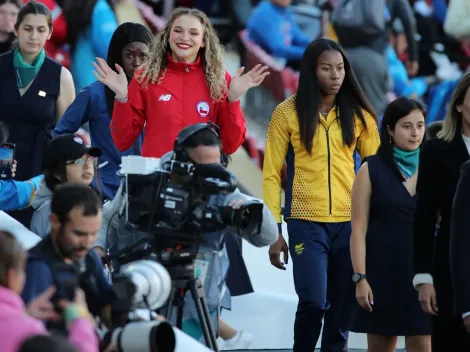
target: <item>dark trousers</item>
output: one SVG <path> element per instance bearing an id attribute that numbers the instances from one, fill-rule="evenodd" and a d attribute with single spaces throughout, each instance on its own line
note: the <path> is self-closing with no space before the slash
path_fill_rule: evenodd
<path id="1" fill-rule="evenodd" d="M 351 229 L 350 222 L 336 223 L 322 223 L 292 219 L 288 220 L 289 246 L 293 264 L 294 280 L 295 287 L 299 300 L 294 327 L 294 352 L 313 352 L 320 334 L 324 317 L 324 327 L 322 335 L 321 352 L 339 352 L 347 350 L 348 331 L 339 328 L 337 321 L 337 315 L 342 295 L 346 288 L 351 282 L 352 266 L 349 248 Z"/>

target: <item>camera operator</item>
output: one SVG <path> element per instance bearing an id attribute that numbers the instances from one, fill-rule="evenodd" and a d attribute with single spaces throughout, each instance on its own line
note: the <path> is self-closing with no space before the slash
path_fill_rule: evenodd
<path id="1" fill-rule="evenodd" d="M 30 206 L 36 192 L 39 188 L 40 184 L 43 179 L 43 175 L 38 176 L 26 181 L 14 181 L 13 179 L 15 176 L 17 166 L 16 161 L 13 161 L 11 173 L 11 179 L 5 180 L 0 180 L 0 210 L 7 211 L 19 210 Z M 0 146 L 7 142 L 9 134 L 8 130 L 5 124 L 0 121 Z"/>
<path id="2" fill-rule="evenodd" d="M 195 263 L 195 270 L 204 285 L 204 289 L 213 327 L 217 332 L 218 320 L 218 310 L 229 264 L 224 245 L 224 234 L 230 231 L 236 232 L 236 230 L 229 227 L 223 231 L 204 234 L 205 244 L 200 246 Z M 215 125 L 207 123 L 201 123 L 186 127 L 179 133 L 177 141 L 185 137 L 180 143 L 184 153 L 171 152 L 164 155 L 160 161 L 163 168 L 172 160 L 196 164 L 221 164 L 226 165 L 228 159 L 222 150 L 220 139 Z M 102 254 L 108 250 L 112 252 L 125 248 L 147 235 L 125 226 L 124 216 L 125 210 L 123 205 L 125 196 L 123 182 L 114 200 L 104 205 L 103 222 L 97 241 L 94 246 L 97 251 Z M 243 236 L 247 241 L 257 247 L 267 246 L 276 242 L 278 236 L 277 225 L 273 216 L 267 207 L 263 207 L 261 230 L 259 234 L 248 234 Z M 194 302 L 188 292 L 185 298 L 183 331 L 194 338 L 202 340 L 202 335 Z M 244 203 L 254 199 L 240 192 L 238 188 L 233 193 L 227 194 L 211 195 L 208 204 L 216 206 L 228 206 L 238 210 Z M 171 184 L 182 184 L 186 180 L 179 175 L 171 173 Z"/>
<path id="3" fill-rule="evenodd" d="M 115 294 L 105 274 L 100 258 L 94 251 L 90 251 L 91 246 L 96 240 L 102 221 L 102 202 L 97 193 L 86 185 L 68 183 L 57 187 L 52 196 L 50 222 L 50 234 L 29 251 L 26 272 L 26 284 L 22 294 L 22 297 L 26 304 L 52 285 L 57 289 L 50 302 L 55 303 L 61 299 L 70 299 L 79 286 L 85 293 L 88 306 L 90 312 L 94 317 L 100 315 L 104 323 L 109 324 L 110 312 L 110 303 L 115 299 Z"/>

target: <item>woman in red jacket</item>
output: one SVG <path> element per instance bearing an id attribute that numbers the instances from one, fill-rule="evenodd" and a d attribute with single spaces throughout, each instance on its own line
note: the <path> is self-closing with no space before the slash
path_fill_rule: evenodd
<path id="1" fill-rule="evenodd" d="M 116 100 L 110 128 L 114 142 L 118 149 L 123 151 L 131 147 L 145 126 L 145 136 L 141 156 L 158 157 L 173 149 L 173 143 L 179 131 L 187 125 L 210 121 L 219 125 L 224 151 L 230 154 L 236 151 L 244 140 L 246 132 L 245 120 L 240 107 L 239 99 L 247 90 L 260 84 L 268 73 L 266 67 L 257 66 L 247 73 L 242 75 L 244 67 L 239 69 L 233 79 L 225 70 L 223 62 L 223 51 L 216 33 L 205 14 L 197 9 L 177 8 L 173 12 L 166 26 L 155 38 L 148 62 L 138 71 L 128 87 L 126 75 L 121 67 L 116 65 L 117 73 L 109 67 L 103 59 L 97 58 L 98 63 L 94 63 L 96 78 L 116 93 Z"/>

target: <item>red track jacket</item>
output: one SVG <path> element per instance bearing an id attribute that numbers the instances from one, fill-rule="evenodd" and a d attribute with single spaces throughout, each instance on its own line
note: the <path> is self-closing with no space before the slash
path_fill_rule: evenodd
<path id="1" fill-rule="evenodd" d="M 204 68 L 199 58 L 194 64 L 174 62 L 169 55 L 167 71 L 160 85 L 149 83 L 147 90 L 142 87 L 135 78 L 129 84 L 128 99 L 126 103 L 115 102 L 112 120 L 110 127 L 115 146 L 122 152 L 130 148 L 136 140 L 145 126 L 145 133 L 141 155 L 147 157 L 160 157 L 173 149 L 174 142 L 180 130 L 189 125 L 209 121 L 216 123 L 220 128 L 220 135 L 224 151 L 230 154 L 235 152 L 244 141 L 246 133 L 246 125 L 239 101 L 232 103 L 226 101 L 217 103 L 211 99 L 210 92 L 205 80 Z M 226 71 L 226 82 L 230 83 L 231 77 Z"/>

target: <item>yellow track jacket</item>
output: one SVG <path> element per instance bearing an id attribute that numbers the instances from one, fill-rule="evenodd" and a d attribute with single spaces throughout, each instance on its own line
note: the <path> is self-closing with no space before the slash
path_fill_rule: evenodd
<path id="1" fill-rule="evenodd" d="M 359 152 L 361 159 L 376 153 L 380 140 L 376 121 L 367 111 L 363 110 L 366 126 L 356 116 L 355 127 L 356 142 L 350 146 L 344 145 L 341 128 L 334 107 L 329 113 L 326 119 L 321 116 L 314 135 L 312 151 L 310 156 L 301 142 L 298 119 L 295 107 L 295 95 L 290 97 L 276 107 L 268 128 L 266 147 L 263 168 L 263 193 L 265 202 L 277 220 L 280 230 L 281 218 L 281 171 L 287 160 L 287 176 L 284 213 L 284 219 L 297 219 L 328 223 L 350 221 L 351 217 L 351 190 L 355 176 L 353 155 L 356 148 Z"/>

